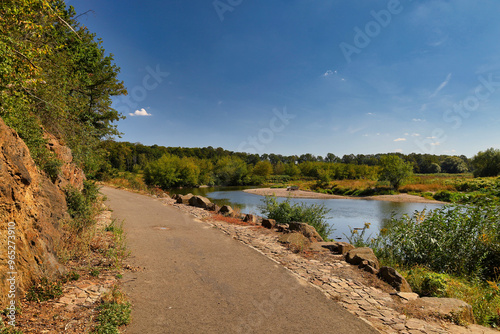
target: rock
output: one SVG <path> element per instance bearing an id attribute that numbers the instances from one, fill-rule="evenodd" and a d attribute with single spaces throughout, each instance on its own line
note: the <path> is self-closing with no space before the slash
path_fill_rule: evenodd
<path id="1" fill-rule="evenodd" d="M 161 198 L 170 199 L 170 198 L 169 194 L 168 194 L 164 192 L 164 193 L 161 194 Z"/>
<path id="2" fill-rule="evenodd" d="M 292 231 L 297 231 L 301 233 L 306 237 L 312 242 L 320 242 L 324 241 L 322 237 L 319 234 L 314 227 L 306 223 L 295 222 L 291 222 L 289 225 L 289 229 Z"/>
<path id="3" fill-rule="evenodd" d="M 316 252 L 329 252 L 331 251 L 327 248 L 322 246 L 323 245 L 321 244 L 325 242 L 313 242 L 310 246 L 310 250 Z"/>
<path id="4" fill-rule="evenodd" d="M 432 315 L 451 320 L 457 323 L 462 323 L 464 322 L 472 324 L 475 322 L 471 305 L 461 300 L 449 298 L 423 297 L 412 301 L 408 305 L 416 306 L 423 312 Z"/>
<path id="5" fill-rule="evenodd" d="M 354 246 L 346 242 L 324 242 L 322 243 L 323 247 L 327 248 L 334 253 L 336 253 L 344 255 L 351 250 L 355 248 Z"/>
<path id="6" fill-rule="evenodd" d="M 234 210 L 230 207 L 232 206 L 225 205 L 220 208 L 219 213 L 220 213 L 226 216 L 232 216 L 234 214 Z"/>
<path id="7" fill-rule="evenodd" d="M 415 300 L 419 298 L 419 295 L 415 293 L 405 292 L 398 292 L 396 295 L 402 299 L 402 300 L 409 301 Z"/>
<path id="8" fill-rule="evenodd" d="M 216 213 L 218 213 L 220 211 L 220 207 L 214 203 L 210 203 L 207 207 L 207 210 L 212 211 Z"/>
<path id="9" fill-rule="evenodd" d="M 189 199 L 189 204 L 192 206 L 201 208 L 206 209 L 211 202 L 208 198 L 201 196 L 194 196 Z"/>
<path id="10" fill-rule="evenodd" d="M 0 221 L 6 236 L 8 225 L 15 229 L 16 241 L 16 283 L 18 296 L 22 296 L 35 281 L 43 277 L 54 280 L 64 273 L 65 269 L 57 260 L 57 251 L 64 247 L 63 239 L 62 222 L 68 219 L 65 195 L 62 186 L 71 185 L 78 189 L 83 189 L 84 174 L 72 163 L 72 153 L 67 147 L 63 146 L 53 137 L 49 138 L 52 149 L 56 156 L 63 164 L 61 172 L 50 179 L 38 169 L 30 155 L 29 149 L 14 130 L 7 126 L 0 117 Z M 9 285 L 7 279 L 1 279 L 0 284 L 0 309 L 7 307 L 9 290 Z M 4 273 L 9 272 L 5 255 L 0 262 L 0 272 Z M 0 242 L 0 249 L 7 251 L 7 238 L 1 237 Z M 15 226 L 10 223 L 15 221 Z"/>
<path id="11" fill-rule="evenodd" d="M 257 217 L 255 215 L 251 214 L 246 214 L 243 220 L 245 222 L 246 222 L 254 224 L 257 222 Z"/>
<path id="12" fill-rule="evenodd" d="M 56 137 L 50 134 L 45 132 L 44 137 L 47 141 L 47 147 L 50 151 L 54 152 L 56 156 L 62 163 L 61 167 L 60 172 L 55 179 L 54 182 L 60 189 L 64 189 L 69 185 L 79 190 L 83 190 L 83 182 L 86 178 L 84 173 L 82 169 L 76 166 L 73 162 L 72 150 L 68 147 L 60 144 Z"/>
<path id="13" fill-rule="evenodd" d="M 308 238 L 307 238 L 301 233 L 294 232 L 292 233 L 283 234 L 283 235 L 279 237 L 278 241 L 282 243 L 288 244 L 291 248 L 297 251 L 301 251 L 309 247 L 311 243 Z"/>
<path id="14" fill-rule="evenodd" d="M 378 277 L 389 284 L 395 289 L 400 292 L 407 292 L 411 293 L 412 289 L 404 277 L 397 272 L 394 268 L 388 267 L 382 267 L 379 271 Z"/>
<path id="15" fill-rule="evenodd" d="M 189 202 L 190 200 L 193 196 L 194 195 L 190 193 L 186 195 L 179 195 L 177 198 L 177 203 L 180 204 L 189 205 Z"/>
<path id="16" fill-rule="evenodd" d="M 379 270 L 375 268 L 368 264 L 367 264 L 362 267 L 365 271 L 366 271 L 374 275 L 377 275 L 379 272 Z"/>
<path id="17" fill-rule="evenodd" d="M 284 233 L 285 232 L 289 232 L 289 225 L 287 224 L 278 224 L 275 226 L 277 231 L 280 232 Z"/>
<path id="18" fill-rule="evenodd" d="M 365 247 L 360 248 L 355 248 L 346 253 L 346 262 L 355 265 L 360 265 L 363 261 L 367 261 L 367 265 L 369 265 L 376 269 L 380 268 L 378 260 L 373 252 L 372 248 Z"/>
<path id="19" fill-rule="evenodd" d="M 274 228 L 276 225 L 276 221 L 273 219 L 263 219 L 262 224 L 263 227 L 270 229 Z"/>

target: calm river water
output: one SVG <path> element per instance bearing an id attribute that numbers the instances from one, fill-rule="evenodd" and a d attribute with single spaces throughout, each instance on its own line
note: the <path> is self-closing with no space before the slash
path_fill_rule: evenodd
<path id="1" fill-rule="evenodd" d="M 292 203 L 299 202 L 310 204 L 324 204 L 330 211 L 328 223 L 332 225 L 335 230 L 329 237 L 346 241 L 346 235 L 350 236 L 350 228 L 362 228 L 365 223 L 370 223 L 371 226 L 367 236 L 371 234 L 375 236 L 381 228 L 385 226 L 393 214 L 399 217 L 405 214 L 413 214 L 414 211 L 430 210 L 442 207 L 442 204 L 410 203 L 389 202 L 385 201 L 354 199 L 291 199 Z M 239 208 L 242 213 L 250 213 L 261 215 L 261 211 L 259 207 L 262 203 L 262 196 L 247 193 L 242 190 L 250 188 L 248 187 L 218 187 L 214 188 L 177 189 L 169 191 L 172 193 L 191 194 L 205 196 L 219 205 L 228 205 Z"/>

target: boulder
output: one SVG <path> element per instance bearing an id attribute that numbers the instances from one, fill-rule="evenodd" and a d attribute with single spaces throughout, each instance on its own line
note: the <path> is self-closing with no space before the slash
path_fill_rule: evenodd
<path id="1" fill-rule="evenodd" d="M 408 304 L 416 307 L 423 312 L 432 315 L 442 318 L 451 320 L 457 323 L 467 323 L 471 324 L 475 323 L 472 307 L 464 301 L 456 299 L 449 298 L 423 297 L 409 302 Z"/>
<path id="2" fill-rule="evenodd" d="M 289 225 L 289 229 L 292 231 L 297 231 L 301 233 L 306 237 L 312 242 L 320 242 L 324 241 L 322 237 L 319 234 L 314 227 L 306 223 L 295 222 L 291 222 Z"/>
<path id="3" fill-rule="evenodd" d="M 208 206 L 211 202 L 208 198 L 201 196 L 194 196 L 189 199 L 189 204 L 192 206 L 201 208 L 206 209 L 208 208 Z"/>
<path id="4" fill-rule="evenodd" d="M 363 263 L 363 261 L 367 261 L 366 264 L 371 266 L 376 269 L 380 268 L 378 260 L 374 253 L 372 249 L 367 247 L 363 247 L 359 248 L 355 248 L 346 253 L 346 262 L 355 265 L 359 265 Z"/>
<path id="5" fill-rule="evenodd" d="M 327 248 L 332 252 L 344 255 L 351 250 L 355 248 L 354 246 L 346 242 L 323 242 L 321 247 Z"/>
<path id="6" fill-rule="evenodd" d="M 278 224 L 275 226 L 277 231 L 280 232 L 284 233 L 289 232 L 290 232 L 289 229 L 289 224 Z"/>
<path id="7" fill-rule="evenodd" d="M 232 216 L 234 214 L 234 210 L 230 207 L 232 206 L 225 205 L 220 208 L 219 213 L 220 213 L 226 216 Z"/>
<path id="8" fill-rule="evenodd" d="M 273 219 L 263 219 L 262 224 L 263 227 L 270 229 L 274 228 L 276 225 L 276 221 Z"/>
<path id="9" fill-rule="evenodd" d="M 311 243 L 308 238 L 307 238 L 303 235 L 300 233 L 295 232 L 291 233 L 284 234 L 277 240 L 280 242 L 286 244 L 288 244 L 290 248 L 297 251 L 301 251 L 309 247 Z"/>
<path id="10" fill-rule="evenodd" d="M 383 267 L 379 269 L 378 277 L 389 284 L 395 289 L 400 292 L 407 292 L 411 293 L 412 290 L 409 284 L 403 276 L 397 272 L 394 268 L 388 267 Z"/>
<path id="11" fill-rule="evenodd" d="M 254 224 L 257 223 L 257 217 L 255 215 L 251 214 L 247 214 L 244 218 L 243 221 L 246 222 Z"/>
<path id="12" fill-rule="evenodd" d="M 179 195 L 177 198 L 177 202 L 178 204 L 182 204 L 189 205 L 189 203 L 190 199 L 194 196 L 190 193 L 186 195 Z"/>
<path id="13" fill-rule="evenodd" d="M 209 205 L 208 203 L 207 210 L 211 211 L 215 211 L 213 212 L 218 213 L 220 211 L 220 207 L 214 203 L 210 203 Z"/>

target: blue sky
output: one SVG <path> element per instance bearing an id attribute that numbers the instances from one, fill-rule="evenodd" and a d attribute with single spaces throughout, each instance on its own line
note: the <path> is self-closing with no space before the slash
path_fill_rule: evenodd
<path id="1" fill-rule="evenodd" d="M 135 1 L 69 0 L 79 13 L 94 10 L 79 18 L 80 22 L 103 39 L 104 49 L 114 55 L 129 93 L 128 99 L 116 98 L 113 106 L 128 117 L 117 125 L 124 134 L 120 140 L 167 146 L 200 147 L 210 146 L 253 153 L 274 153 L 286 155 L 309 153 L 323 156 L 330 152 L 337 155 L 382 153 L 386 152 L 452 154 L 471 156 L 490 147 L 500 148 L 500 19 L 500 2 L 493 0 L 476 1 L 462 0 L 401 0 L 367 1 L 255 0 Z"/>

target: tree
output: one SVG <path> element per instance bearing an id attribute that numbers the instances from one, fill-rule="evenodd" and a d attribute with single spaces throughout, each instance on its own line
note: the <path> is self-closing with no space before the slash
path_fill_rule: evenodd
<path id="1" fill-rule="evenodd" d="M 450 156 L 445 158 L 445 159 L 441 164 L 441 168 L 442 172 L 455 174 L 456 173 L 466 173 L 468 170 L 467 164 L 459 157 L 455 156 Z"/>
<path id="2" fill-rule="evenodd" d="M 392 187 L 397 190 L 403 183 L 413 175 L 413 167 L 411 163 L 405 161 L 399 157 L 394 155 L 386 155 L 381 158 L 380 161 L 381 170 L 380 179 L 381 180 L 389 181 Z"/>
<path id="3" fill-rule="evenodd" d="M 272 174 L 273 170 L 272 163 L 266 160 L 265 161 L 261 161 L 256 164 L 253 169 L 252 172 L 253 175 L 261 177 L 265 180 L 266 179 Z"/>
<path id="4" fill-rule="evenodd" d="M 473 172 L 475 177 L 481 177 L 496 176 L 500 174 L 500 150 L 498 149 L 491 148 L 485 151 L 477 153 L 472 159 L 472 163 L 474 170 Z"/>

